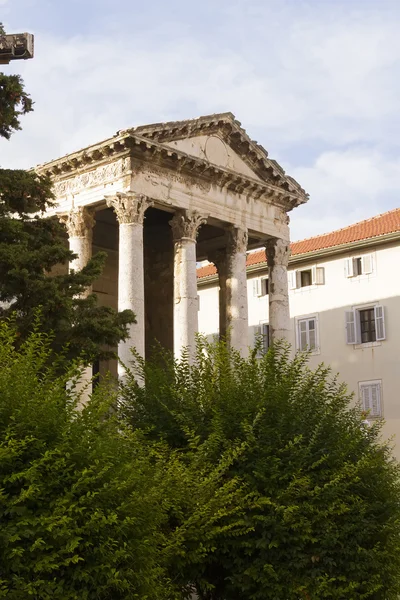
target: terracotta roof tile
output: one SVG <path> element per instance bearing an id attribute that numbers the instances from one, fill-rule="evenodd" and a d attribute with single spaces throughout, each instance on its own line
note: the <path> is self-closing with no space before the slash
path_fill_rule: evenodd
<path id="1" fill-rule="evenodd" d="M 291 255 L 298 255 L 329 248 L 367 239 L 378 237 L 383 235 L 400 231 L 400 207 L 393 210 L 329 233 L 295 242 L 291 243 Z M 250 266 L 266 262 L 265 250 L 257 250 L 259 251 L 249 253 L 247 257 L 247 266 Z M 203 278 L 214 275 L 218 272 L 214 265 L 210 264 L 200 268 L 197 271 L 198 278 Z"/>

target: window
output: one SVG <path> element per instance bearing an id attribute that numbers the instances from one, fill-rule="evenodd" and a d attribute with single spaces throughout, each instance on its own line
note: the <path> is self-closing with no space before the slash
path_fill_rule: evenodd
<path id="1" fill-rule="evenodd" d="M 312 285 L 312 273 L 311 269 L 309 270 L 300 271 L 300 287 L 306 287 Z"/>
<path id="2" fill-rule="evenodd" d="M 255 342 L 261 339 L 261 348 L 259 349 L 257 357 L 259 358 L 267 352 L 269 347 L 269 324 L 265 323 L 261 323 L 260 325 L 255 327 Z"/>
<path id="3" fill-rule="evenodd" d="M 349 278 L 369 274 L 373 272 L 373 255 L 369 254 L 358 257 L 351 257 L 345 259 L 345 276 Z"/>
<path id="4" fill-rule="evenodd" d="M 268 283 L 268 278 L 263 277 L 265 278 L 259 278 L 253 279 L 253 295 L 257 297 L 260 297 L 268 295 L 269 291 Z"/>
<path id="5" fill-rule="evenodd" d="M 345 313 L 346 321 L 346 340 L 347 344 L 362 344 L 385 340 L 386 336 L 385 331 L 385 326 L 384 307 L 380 305 L 375 306 L 355 308 Z"/>
<path id="6" fill-rule="evenodd" d="M 378 417 L 382 416 L 381 389 L 381 380 L 376 380 L 374 381 L 367 381 L 359 383 L 359 393 L 362 409 L 367 412 L 369 417 Z"/>
<path id="7" fill-rule="evenodd" d="M 307 287 L 314 285 L 323 285 L 325 282 L 324 267 L 312 266 L 314 267 L 292 271 L 288 271 L 288 277 L 289 289 L 295 289 Z"/>
<path id="8" fill-rule="evenodd" d="M 297 348 L 302 351 L 309 350 L 317 350 L 319 345 L 318 341 L 318 337 L 317 316 L 310 317 L 297 319 Z"/>

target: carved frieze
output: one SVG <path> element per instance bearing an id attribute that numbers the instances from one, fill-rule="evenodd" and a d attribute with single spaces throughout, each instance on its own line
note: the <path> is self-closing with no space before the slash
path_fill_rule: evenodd
<path id="1" fill-rule="evenodd" d="M 75 207 L 67 214 L 59 216 L 59 220 L 66 225 L 66 227 L 69 237 L 89 237 L 92 235 L 92 231 L 95 221 L 93 213 L 84 207 Z"/>
<path id="2" fill-rule="evenodd" d="M 86 188 L 112 182 L 121 177 L 130 169 L 130 158 L 124 158 L 119 160 L 99 167 L 91 171 L 85 172 L 67 179 L 60 181 L 56 181 L 53 186 L 53 190 L 56 196 L 59 197 L 78 192 Z"/>
<path id="3" fill-rule="evenodd" d="M 120 192 L 111 196 L 106 196 L 106 202 L 108 206 L 114 209 L 119 223 L 121 224 L 128 223 L 136 223 L 143 224 L 145 211 L 154 204 L 148 197 L 142 194 L 138 194 L 133 192 L 128 192 L 124 193 Z"/>
<path id="4" fill-rule="evenodd" d="M 188 238 L 194 240 L 196 240 L 199 228 L 203 224 L 207 222 L 207 218 L 196 211 L 183 210 L 175 213 L 174 217 L 170 221 L 174 241 L 177 241 L 183 238 Z"/>

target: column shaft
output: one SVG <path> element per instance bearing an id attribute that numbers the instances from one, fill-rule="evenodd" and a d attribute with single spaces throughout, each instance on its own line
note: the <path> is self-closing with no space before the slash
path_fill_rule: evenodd
<path id="1" fill-rule="evenodd" d="M 76 207 L 69 212 L 67 216 L 61 216 L 60 219 L 66 226 L 69 237 L 69 248 L 78 256 L 69 263 L 69 270 L 79 271 L 85 267 L 92 255 L 92 231 L 95 221 L 92 212 L 83 207 Z M 82 377 L 77 387 L 78 393 L 81 393 L 81 405 L 85 404 L 88 400 L 88 396 L 92 391 L 92 387 L 89 383 L 93 375 L 93 370 L 92 365 L 87 365 L 82 373 Z M 91 293 L 91 288 L 88 288 L 83 295 L 84 298 Z"/>
<path id="2" fill-rule="evenodd" d="M 290 318 L 287 269 L 290 251 L 290 246 L 288 241 L 277 238 L 272 238 L 266 242 L 266 252 L 269 275 L 269 322 L 270 342 L 274 342 L 280 339 L 289 339 L 290 331 Z"/>
<path id="3" fill-rule="evenodd" d="M 181 211 L 174 216 L 170 223 L 172 228 L 174 241 L 174 353 L 177 358 L 181 358 L 184 348 L 189 352 L 189 360 L 193 360 L 195 352 L 195 337 L 198 330 L 198 303 L 196 257 L 196 239 L 199 227 L 207 220 L 194 211 Z"/>
<path id="4" fill-rule="evenodd" d="M 226 278 L 226 328 L 228 332 L 231 347 L 239 351 L 244 358 L 248 353 L 248 311 L 247 288 L 246 260 L 247 240 L 247 230 L 236 228 L 232 228 L 228 233 L 227 255 Z"/>
<path id="5" fill-rule="evenodd" d="M 131 192 L 118 193 L 114 196 L 106 197 L 107 205 L 114 208 L 119 224 L 119 259 L 118 282 L 118 311 L 129 309 L 133 311 L 137 322 L 128 326 L 129 335 L 125 341 L 121 341 L 118 346 L 118 355 L 120 362 L 118 366 L 118 373 L 120 378 L 124 378 L 125 372 L 124 365 L 128 366 L 131 360 L 131 348 L 134 347 L 141 357 L 145 358 L 145 320 L 143 240 L 143 224 L 145 211 L 153 203 L 145 196 Z"/>

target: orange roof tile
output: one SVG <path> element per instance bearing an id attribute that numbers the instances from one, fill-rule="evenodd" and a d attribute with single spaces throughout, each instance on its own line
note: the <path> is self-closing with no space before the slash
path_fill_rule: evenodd
<path id="1" fill-rule="evenodd" d="M 299 255 L 324 249 L 331 248 L 358 241 L 365 240 L 400 231 L 400 208 L 398 208 L 335 231 L 295 242 L 291 243 L 291 255 Z M 247 267 L 266 262 L 265 250 L 262 249 L 255 252 L 249 253 L 247 257 Z M 198 278 L 205 278 L 216 274 L 217 271 L 213 263 L 197 269 L 197 274 Z"/>

